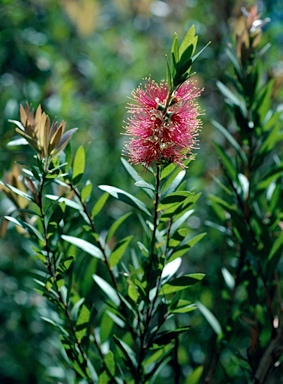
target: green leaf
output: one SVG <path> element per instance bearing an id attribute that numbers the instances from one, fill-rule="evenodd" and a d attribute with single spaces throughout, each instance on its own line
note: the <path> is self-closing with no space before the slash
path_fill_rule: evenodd
<path id="1" fill-rule="evenodd" d="M 124 320 L 120 318 L 122 317 L 120 316 L 119 316 L 108 310 L 106 312 L 109 317 L 113 320 L 113 322 L 121 328 L 124 329 L 126 326 L 126 324 Z"/>
<path id="2" fill-rule="evenodd" d="M 210 44 L 212 42 L 208 42 L 198 53 L 193 56 L 192 60 L 192 64 L 194 63 L 203 52 Z"/>
<path id="3" fill-rule="evenodd" d="M 97 201 L 92 210 L 91 215 L 93 219 L 100 211 L 101 211 L 105 204 L 109 196 L 108 193 L 104 193 Z"/>
<path id="4" fill-rule="evenodd" d="M 256 188 L 258 189 L 256 190 L 263 190 L 265 191 L 271 183 L 280 177 L 282 177 L 283 169 L 283 164 L 281 164 L 276 166 L 276 165 L 272 167 L 270 171 L 266 173 L 258 183 Z"/>
<path id="5" fill-rule="evenodd" d="M 68 272 L 72 266 L 74 261 L 74 257 L 72 256 L 70 256 L 68 257 L 61 262 L 60 263 L 59 268 L 58 266 L 58 271 L 62 273 Z"/>
<path id="6" fill-rule="evenodd" d="M 73 236 L 63 235 L 62 234 L 62 239 L 74 245 L 90 255 L 94 257 L 99 259 L 103 259 L 104 257 L 102 251 L 96 246 L 82 239 Z"/>
<path id="7" fill-rule="evenodd" d="M 5 183 L 1 181 L 0 180 L 0 184 L 3 185 L 9 189 L 13 192 L 27 200 L 32 202 L 34 201 L 33 197 L 24 192 L 19 189 L 15 187 Z"/>
<path id="8" fill-rule="evenodd" d="M 225 268 L 223 267 L 221 270 L 224 280 L 227 286 L 230 290 L 233 290 L 235 286 L 235 280 L 231 273 Z"/>
<path id="9" fill-rule="evenodd" d="M 63 202 L 59 204 L 54 204 L 49 207 L 49 210 L 51 210 L 51 215 L 48 221 L 48 225 L 56 223 L 56 227 L 57 227 L 62 219 L 63 219 L 66 207 L 66 206 L 65 202 Z M 54 209 L 53 211 L 52 213 L 52 209 Z M 48 229 L 49 231 L 49 228 Z"/>
<path id="10" fill-rule="evenodd" d="M 65 282 L 63 277 L 59 272 L 56 276 L 56 283 L 59 290 L 62 290 L 60 289 L 64 286 Z"/>
<path id="11" fill-rule="evenodd" d="M 80 181 L 84 173 L 85 167 L 85 152 L 83 146 L 80 146 L 76 152 L 74 159 L 73 166 L 73 171 L 72 175 L 73 183 L 75 186 Z"/>
<path id="12" fill-rule="evenodd" d="M 71 365 L 78 374 L 83 378 L 88 379 L 87 368 L 85 361 L 82 356 L 75 347 L 73 341 L 69 340 L 69 338 L 65 336 L 61 337 L 61 341 L 64 348 L 69 359 Z"/>
<path id="13" fill-rule="evenodd" d="M 223 191 L 230 196 L 234 195 L 233 194 L 233 193 L 229 188 L 228 190 L 227 186 L 222 183 L 216 176 L 211 173 L 210 174 L 210 175 L 214 181 L 218 184 Z"/>
<path id="14" fill-rule="evenodd" d="M 179 55 L 182 56 L 187 50 L 191 45 L 193 47 L 192 54 L 193 55 L 195 51 L 198 39 L 198 35 L 197 37 L 195 33 L 195 29 L 194 24 L 188 31 L 183 40 L 181 43 L 179 50 Z"/>
<path id="15" fill-rule="evenodd" d="M 194 48 L 192 44 L 191 46 L 187 47 L 186 51 L 183 53 L 178 64 L 178 74 L 181 76 L 185 74 L 188 75 L 189 72 L 191 68 L 192 62 L 192 57 Z"/>
<path id="16" fill-rule="evenodd" d="M 170 235 L 173 235 L 180 227 L 191 215 L 194 211 L 192 210 L 188 210 L 172 224 L 170 231 Z"/>
<path id="17" fill-rule="evenodd" d="M 160 179 L 162 180 L 168 176 L 175 170 L 177 169 L 177 167 L 174 163 L 170 163 L 170 164 L 166 166 L 166 167 L 161 170 L 161 174 Z"/>
<path id="18" fill-rule="evenodd" d="M 164 209 L 161 216 L 160 217 L 160 221 L 168 221 L 168 218 L 173 218 L 175 215 L 175 219 L 177 218 L 179 219 L 181 215 L 186 214 L 194 203 L 198 200 L 201 194 L 197 194 L 190 194 L 182 201 L 180 203 L 168 204 L 166 209 L 166 205 L 164 205 Z M 159 204 L 159 208 L 162 208 L 162 203 L 160 206 Z M 192 210 L 189 212 L 191 213 L 194 211 Z M 173 234 L 173 232 L 170 233 Z M 177 223 L 176 226 L 178 225 Z M 172 232 L 172 227 L 171 230 Z"/>
<path id="19" fill-rule="evenodd" d="M 179 334 L 186 332 L 191 328 L 189 327 L 184 327 L 180 328 L 177 328 L 177 329 L 160 332 L 154 337 L 152 343 L 154 344 L 161 345 L 165 345 L 169 343 L 173 340 L 176 339 Z"/>
<path id="20" fill-rule="evenodd" d="M 225 50 L 225 52 L 229 58 L 234 67 L 238 73 L 241 69 L 239 62 L 236 56 L 232 50 L 231 51 L 230 47 L 227 47 Z"/>
<path id="21" fill-rule="evenodd" d="M 201 303 L 199 301 L 197 304 L 198 308 L 203 315 L 206 319 L 214 331 L 218 336 L 222 335 L 222 329 L 220 324 L 216 318 L 210 310 Z"/>
<path id="22" fill-rule="evenodd" d="M 139 295 L 138 294 L 138 290 L 133 281 L 129 279 L 127 279 L 128 283 L 128 294 L 131 299 L 136 303 L 138 299 Z"/>
<path id="23" fill-rule="evenodd" d="M 155 195 L 154 194 L 155 189 L 153 185 L 149 183 L 142 180 L 135 182 L 135 186 L 140 187 L 144 192 L 148 194 L 151 199 L 154 199 Z"/>
<path id="24" fill-rule="evenodd" d="M 45 197 L 51 200 L 56 201 L 59 203 L 64 203 L 69 207 L 73 208 L 77 210 L 82 211 L 83 209 L 82 205 L 74 201 L 63 197 L 59 197 L 55 195 L 47 194 L 46 193 Z"/>
<path id="25" fill-rule="evenodd" d="M 11 123 L 15 124 L 21 131 L 25 131 L 25 129 L 21 122 L 16 120 L 9 119 L 8 121 Z"/>
<path id="26" fill-rule="evenodd" d="M 243 104 L 241 100 L 239 100 L 235 94 L 225 85 L 222 82 L 218 81 L 217 80 L 216 84 L 219 89 L 223 95 L 225 97 L 226 97 L 229 102 L 230 105 L 235 105 L 241 108 L 242 108 Z"/>
<path id="27" fill-rule="evenodd" d="M 188 241 L 187 244 L 191 246 L 189 247 L 193 247 L 196 244 L 203 238 L 208 234 L 206 233 L 202 233 L 200 234 L 195 236 Z"/>
<path id="28" fill-rule="evenodd" d="M 271 277 L 281 258 L 283 254 L 282 252 L 283 246 L 283 233 L 281 230 L 281 232 L 277 238 L 274 242 L 267 259 L 267 273 L 268 277 Z"/>
<path id="29" fill-rule="evenodd" d="M 130 205 L 136 208 L 145 213 L 149 216 L 152 216 L 146 206 L 143 202 L 127 192 L 115 187 L 104 185 L 100 185 L 99 188 L 107 192 L 112 196 L 120 201 L 122 201 L 129 205 Z"/>
<path id="30" fill-rule="evenodd" d="M 71 311 L 70 315 L 72 320 L 76 322 L 77 321 L 80 307 L 81 307 L 85 300 L 85 298 L 82 298 L 80 299 L 76 302 L 71 310 Z"/>
<path id="31" fill-rule="evenodd" d="M 194 196 L 195 195 L 188 191 L 177 191 L 175 192 L 174 192 L 162 199 L 161 200 L 159 205 L 158 208 L 159 211 L 167 208 L 173 204 L 178 204 L 182 202 L 188 197 Z"/>
<path id="32" fill-rule="evenodd" d="M 261 124 L 264 120 L 271 106 L 272 97 L 272 93 L 274 89 L 274 81 L 269 81 L 265 87 L 264 87 L 258 92 L 259 94 L 256 101 L 256 105 L 254 107 L 255 112 L 257 113 L 259 117 L 259 122 L 257 123 Z"/>
<path id="33" fill-rule="evenodd" d="M 189 244 L 185 244 L 180 246 L 172 248 L 172 253 L 171 253 L 168 261 L 171 262 L 178 258 L 179 258 L 186 254 L 191 247 Z"/>
<path id="34" fill-rule="evenodd" d="M 86 305 L 84 304 L 82 304 L 79 314 L 76 324 L 76 328 L 75 332 L 77 340 L 80 343 L 82 339 L 85 335 L 89 326 L 90 312 Z"/>
<path id="35" fill-rule="evenodd" d="M 101 317 L 99 333 L 100 333 L 100 340 L 102 345 L 106 340 L 108 340 L 109 339 L 112 332 L 113 327 L 114 323 L 113 319 L 109 316 L 109 311 L 104 311 Z"/>
<path id="36" fill-rule="evenodd" d="M 177 33 L 175 33 L 173 39 L 171 50 L 172 64 L 172 68 L 176 70 L 177 63 L 179 62 L 179 46 L 178 37 Z M 173 74 L 174 76 L 174 73 Z"/>
<path id="37" fill-rule="evenodd" d="M 172 350 L 172 345 L 169 344 L 158 348 L 151 356 L 145 359 L 143 364 L 144 366 L 157 362 L 160 358 L 164 357 L 165 354 Z"/>
<path id="38" fill-rule="evenodd" d="M 108 369 L 111 375 L 114 376 L 115 374 L 116 368 L 115 361 L 115 357 L 112 351 L 109 351 L 107 355 L 104 358 L 104 362 Z"/>
<path id="39" fill-rule="evenodd" d="M 114 288 L 107 282 L 99 276 L 94 274 L 93 276 L 92 276 L 94 280 L 101 289 L 116 306 L 119 306 L 120 304 L 120 299 L 118 294 Z"/>
<path id="40" fill-rule="evenodd" d="M 201 273 L 196 273 L 194 274 L 190 274 L 179 277 L 165 284 L 160 290 L 159 295 L 165 295 L 174 293 L 185 289 L 199 282 L 203 279 L 205 275 Z"/>
<path id="41" fill-rule="evenodd" d="M 111 253 L 110 255 L 109 262 L 110 268 L 113 268 L 120 260 L 124 254 L 129 244 L 133 237 L 134 236 L 128 236 L 117 243 L 114 249 Z"/>
<path id="42" fill-rule="evenodd" d="M 213 202 L 217 204 L 221 207 L 225 209 L 226 211 L 230 213 L 232 212 L 236 212 L 236 206 L 230 204 L 219 197 L 217 196 L 209 195 L 209 199 Z"/>
<path id="43" fill-rule="evenodd" d="M 166 264 L 162 272 L 161 277 L 162 281 L 170 279 L 177 271 L 180 267 L 182 262 L 182 259 L 180 258 L 176 258 L 176 259 Z"/>
<path id="44" fill-rule="evenodd" d="M 236 179 L 237 173 L 235 165 L 232 163 L 231 158 L 221 146 L 214 142 L 213 144 L 223 166 L 224 170 L 224 171 L 230 180 L 235 181 Z"/>
<path id="45" fill-rule="evenodd" d="M 185 384 L 199 384 L 204 368 L 203 366 L 198 366 L 198 367 L 194 369 L 192 373 L 186 378 Z"/>
<path id="46" fill-rule="evenodd" d="M 171 174 L 169 178 L 166 181 L 162 188 L 162 197 L 166 196 L 171 193 L 176 191 L 176 190 L 179 186 L 183 180 L 186 174 L 186 171 L 184 170 L 179 171 L 179 169 L 175 169 Z"/>
<path id="47" fill-rule="evenodd" d="M 195 304 L 191 304 L 181 307 L 177 307 L 176 309 L 169 311 L 174 314 L 183 313 L 187 313 L 193 311 L 197 309 L 197 305 Z"/>
<path id="48" fill-rule="evenodd" d="M 116 232 L 117 230 L 120 226 L 131 214 L 131 212 L 129 212 L 122 216 L 113 223 L 110 228 L 107 234 L 105 242 L 107 243 L 113 236 Z M 107 194 L 106 194 L 107 196 L 109 195 Z"/>
<path id="49" fill-rule="evenodd" d="M 155 365 L 151 371 L 146 375 L 146 377 L 149 381 L 149 384 L 155 384 L 157 379 L 159 379 L 163 372 L 166 368 L 165 368 L 172 359 L 172 356 L 168 356 L 169 352 L 170 353 L 170 349 L 164 356 L 159 363 Z"/>
<path id="50" fill-rule="evenodd" d="M 173 90 L 173 81 L 171 68 L 168 58 L 167 54 L 166 56 L 166 81 L 168 85 L 168 88 L 170 92 Z"/>
<path id="51" fill-rule="evenodd" d="M 177 73 L 180 77 L 189 72 L 192 64 L 192 59 L 197 46 L 198 36 L 195 35 L 195 28 L 196 27 L 192 26 L 187 33 L 180 46 L 179 51 L 179 58 L 180 58 L 177 64 Z"/>
<path id="52" fill-rule="evenodd" d="M 86 184 L 81 191 L 81 198 L 83 202 L 87 201 L 89 198 L 91 194 L 92 190 L 92 183 L 88 180 L 86 183 Z"/>
<path id="53" fill-rule="evenodd" d="M 128 162 L 123 158 L 121 158 L 121 161 L 124 167 L 128 173 L 133 179 L 136 182 L 143 182 L 146 184 L 147 184 L 144 179 L 143 179 L 129 162 Z M 143 190 L 151 199 L 152 197 L 152 193 L 151 188 L 144 188 Z"/>
<path id="54" fill-rule="evenodd" d="M 238 143 L 230 133 L 227 129 L 226 129 L 220 124 L 217 121 L 213 120 L 212 119 L 212 123 L 214 127 L 218 129 L 218 131 L 222 133 L 223 135 L 231 145 L 236 151 L 241 158 L 244 164 L 247 164 L 247 158 L 244 152 L 241 147 Z"/>
<path id="55" fill-rule="evenodd" d="M 119 339 L 116 335 L 113 335 L 113 338 L 116 344 L 123 354 L 126 360 L 129 365 L 131 372 L 135 374 L 136 370 L 137 364 L 136 356 L 134 352 L 130 347 L 130 346 L 123 341 Z"/>
<path id="56" fill-rule="evenodd" d="M 97 384 L 108 384 L 110 382 L 111 378 L 108 374 L 107 371 L 104 371 L 99 375 L 98 382 Z"/>
<path id="57" fill-rule="evenodd" d="M 30 224 L 20 219 L 17 219 L 11 216 L 4 216 L 5 219 L 25 229 L 31 236 L 35 236 L 37 238 L 42 241 L 44 241 L 44 240 L 40 232 L 34 227 Z"/>

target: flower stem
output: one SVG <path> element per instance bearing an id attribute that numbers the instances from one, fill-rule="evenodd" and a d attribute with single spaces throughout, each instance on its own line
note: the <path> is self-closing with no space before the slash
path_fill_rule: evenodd
<path id="1" fill-rule="evenodd" d="M 68 302 L 67 304 L 64 299 L 60 290 L 58 286 L 57 279 L 57 271 L 55 253 L 51 250 L 49 242 L 48 229 L 47 225 L 45 222 L 45 212 L 43 206 L 43 192 L 46 181 L 47 172 L 43 172 L 42 178 L 39 190 L 38 197 L 38 206 L 40 210 L 42 224 L 43 228 L 44 242 L 45 242 L 44 246 L 46 254 L 47 265 L 47 269 L 49 274 L 52 278 L 56 293 L 56 299 L 59 305 L 59 308 L 63 309 L 64 314 L 66 319 L 69 326 L 69 329 L 77 347 L 78 351 L 82 358 L 82 363 L 80 363 L 82 371 L 88 376 L 88 374 L 86 371 L 87 363 L 87 359 L 81 344 L 77 338 L 76 333 L 75 327 L 71 318 Z M 88 377 L 88 382 L 93 384 L 93 380 L 89 377 Z M 77 359 L 78 363 L 81 359 Z"/>

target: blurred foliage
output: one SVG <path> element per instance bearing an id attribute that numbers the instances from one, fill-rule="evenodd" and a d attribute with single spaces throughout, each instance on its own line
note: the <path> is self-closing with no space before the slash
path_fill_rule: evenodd
<path id="1" fill-rule="evenodd" d="M 218 194 L 219 188 L 210 175 L 219 176 L 222 172 L 217 155 L 211 145 L 212 138 L 225 145 L 225 141 L 210 123 L 211 119 L 221 120 L 222 126 L 229 122 L 231 116 L 225 109 L 223 100 L 216 86 L 217 79 L 225 82 L 225 72 L 232 68 L 225 50 L 235 33 L 242 6 L 249 7 L 254 1 L 173 0 L 169 1 L 133 0 L 1 0 L 0 7 L 0 131 L 2 142 L 0 157 L 1 174 L 11 169 L 15 160 L 25 161 L 32 152 L 28 147 L 23 151 L 16 147 L 8 148 L 4 145 L 14 137 L 14 131 L 7 119 L 18 119 L 19 105 L 29 101 L 35 108 L 40 103 L 49 115 L 67 121 L 67 129 L 78 127 L 72 143 L 75 149 L 81 145 L 85 147 L 87 154 L 87 177 L 95 184 L 129 185 L 129 179 L 120 176 L 122 168 L 119 160 L 122 147 L 121 131 L 126 115 L 125 106 L 129 95 L 142 78 L 150 76 L 158 81 L 165 77 L 165 57 L 175 31 L 182 37 L 193 23 L 200 38 L 199 50 L 210 40 L 212 44 L 206 49 L 197 65 L 197 80 L 204 89 L 202 103 L 205 110 L 204 122 L 197 159 L 189 168 L 188 188 L 203 192 L 197 213 L 189 219 L 188 224 L 198 233 L 208 231 L 208 236 L 189 254 L 188 265 L 191 270 L 204 271 L 208 276 L 195 292 L 195 297 L 217 314 L 223 314 L 219 298 L 223 293 L 221 267 L 234 261 L 233 250 L 224 242 L 221 233 L 203 225 L 208 216 L 207 193 Z M 48 308 L 33 291 L 32 270 L 35 262 L 27 257 L 33 252 L 28 241 L 24 241 L 21 235 L 7 233 L 5 239 L 0 242 L 0 254 L 1 329 L 0 336 L 0 383 L 41 383 L 50 382 L 51 368 L 58 357 L 53 355 L 57 349 L 50 329 L 40 318 Z M 258 3 L 260 13 L 271 19 L 263 34 L 263 46 L 270 41 L 272 45 L 261 60 L 267 77 L 275 79 L 273 103 L 282 107 L 283 57 L 279 49 L 283 44 L 282 24 L 283 20 L 283 0 L 266 0 Z M 210 341 L 216 336 L 200 314 L 192 318 L 192 331 L 183 341 L 180 351 L 180 358 L 188 374 L 196 367 L 205 363 L 205 359 L 212 351 Z M 108 218 L 102 218 L 101 229 L 104 225 L 103 220 L 114 220 L 121 212 L 121 206 L 112 204 L 108 212 Z M 13 208 L 2 193 L 0 210 L 1 216 Z M 227 362 L 232 357 L 228 353 Z M 99 195 L 95 189 L 94 196 Z"/>

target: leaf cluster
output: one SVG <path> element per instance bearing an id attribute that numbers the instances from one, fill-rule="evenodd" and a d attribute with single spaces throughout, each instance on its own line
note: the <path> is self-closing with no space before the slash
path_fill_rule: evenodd
<path id="1" fill-rule="evenodd" d="M 38 261 L 38 268 L 35 272 L 36 291 L 52 304 L 51 316 L 45 315 L 44 320 L 55 327 L 59 334 L 65 353 L 66 363 L 78 377 L 94 383 L 155 382 L 163 368 L 174 361 L 179 338 L 189 330 L 189 325 L 178 325 L 177 317 L 189 314 L 198 307 L 181 294 L 205 278 L 203 273 L 185 273 L 182 260 L 188 252 L 205 234 L 192 237 L 187 222 L 200 195 L 186 191 L 186 172 L 171 164 L 165 167 L 159 166 L 156 173 L 150 169 L 148 175 L 153 181 L 147 181 L 123 158 L 123 166 L 135 183 L 136 195 L 145 194 L 147 201 L 117 187 L 105 185 L 98 186 L 101 194 L 96 202 L 92 202 L 92 182 L 84 180 L 86 161 L 85 149 L 81 146 L 77 150 L 71 163 L 66 162 L 67 152 L 50 160 L 47 168 L 44 158 L 35 155 L 33 164 L 25 164 L 22 171 L 26 187 L 23 191 L 17 182 L 15 185 L 4 183 L 5 190 L 25 200 L 24 208 L 17 207 L 20 215 L 11 214 L 5 218 L 25 233 L 33 245 L 34 256 Z M 120 204 L 126 205 L 130 210 L 114 220 L 109 229 L 98 230 L 96 224 L 104 213 L 107 203 L 114 199 Z M 142 237 L 137 238 L 137 233 L 125 229 L 134 215 L 138 218 Z"/>

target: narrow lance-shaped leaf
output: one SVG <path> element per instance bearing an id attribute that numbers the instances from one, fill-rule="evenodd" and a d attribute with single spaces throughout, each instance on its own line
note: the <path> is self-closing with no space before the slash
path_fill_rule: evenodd
<path id="1" fill-rule="evenodd" d="M 185 384 L 199 384 L 201 379 L 201 378 L 204 368 L 203 366 L 199 366 L 193 370 L 187 378 L 185 382 Z"/>
<path id="2" fill-rule="evenodd" d="M 104 362 L 108 369 L 111 375 L 114 376 L 115 374 L 116 367 L 115 364 L 115 357 L 112 351 L 109 351 L 107 355 L 105 356 L 104 361 Z"/>
<path id="3" fill-rule="evenodd" d="M 76 302 L 71 310 L 70 316 L 71 314 L 71 319 L 76 322 L 78 318 L 79 311 L 81 307 L 85 300 L 85 298 L 82 298 L 80 299 Z"/>
<path id="4" fill-rule="evenodd" d="M 116 336 L 114 334 L 114 337 L 113 337 L 116 344 L 122 352 L 126 360 L 129 365 L 130 370 L 135 374 L 136 372 L 137 363 L 136 356 L 134 352 L 130 347 L 130 346 Z"/>
<path id="5" fill-rule="evenodd" d="M 113 268 L 120 260 L 124 254 L 129 244 L 133 237 L 134 236 L 129 236 L 125 238 L 118 242 L 114 249 L 111 253 L 109 260 L 110 269 L 111 268 Z"/>
<path id="6" fill-rule="evenodd" d="M 83 175 L 85 168 L 85 152 L 83 146 L 80 146 L 77 151 L 74 158 L 73 167 L 73 175 L 72 173 L 73 183 L 76 185 L 80 180 Z"/>
<path id="7" fill-rule="evenodd" d="M 107 192 L 112 196 L 119 200 L 124 202 L 136 208 L 145 213 L 149 216 L 151 216 L 151 214 L 144 203 L 143 202 L 127 192 L 115 187 L 104 185 L 102 185 L 98 188 Z"/>
<path id="8" fill-rule="evenodd" d="M 0 184 L 6 187 L 12 191 L 13 192 L 29 201 L 33 201 L 33 200 L 32 196 L 31 196 L 17 188 L 11 185 L 5 183 L 1 181 L 0 180 Z"/>
<path id="9" fill-rule="evenodd" d="M 246 163 L 247 165 L 247 158 L 244 152 L 238 143 L 230 133 L 227 129 L 226 129 L 220 124 L 217 121 L 213 120 L 212 119 L 212 123 L 214 127 L 218 129 L 218 131 L 222 133 L 231 145 L 237 152 L 241 158 L 245 165 Z"/>
<path id="10" fill-rule="evenodd" d="M 265 174 L 257 185 L 257 190 L 266 190 L 268 187 L 272 182 L 280 177 L 282 177 L 283 168 L 283 164 L 281 164 L 276 166 L 276 165 L 272 167 L 272 169 Z"/>
<path id="11" fill-rule="evenodd" d="M 186 35 L 180 45 L 179 51 L 179 55 L 182 56 L 187 49 L 188 47 L 193 46 L 192 52 L 192 56 L 194 54 L 196 47 L 198 38 L 195 33 L 195 29 L 194 24 L 188 31 Z"/>
<path id="12" fill-rule="evenodd" d="M 190 274 L 179 277 L 163 285 L 161 289 L 159 295 L 165 295 L 170 294 L 186 289 L 191 286 L 199 282 L 203 279 L 205 275 L 201 273 L 198 273 L 194 274 Z"/>
<path id="13" fill-rule="evenodd" d="M 88 201 L 89 198 L 91 194 L 92 190 L 92 183 L 88 180 L 85 185 L 81 191 L 81 198 L 83 202 Z"/>
<path id="14" fill-rule="evenodd" d="M 179 61 L 179 49 L 178 36 L 176 32 L 174 35 L 171 51 L 172 65 L 173 78 L 174 77 L 175 77 L 176 72 L 177 68 L 177 64 Z"/>
<path id="15" fill-rule="evenodd" d="M 184 213 L 181 217 L 176 220 L 171 227 L 170 234 L 172 235 L 174 234 L 176 230 L 178 230 L 183 223 L 189 218 L 194 211 L 192 210 L 188 210 L 188 211 Z"/>
<path id="16" fill-rule="evenodd" d="M 29 234 L 38 238 L 39 240 L 44 241 L 44 240 L 41 234 L 35 227 L 28 223 L 20 219 L 17 219 L 11 216 L 5 216 L 5 219 L 25 229 Z"/>
<path id="17" fill-rule="evenodd" d="M 221 335 L 222 333 L 222 329 L 220 324 L 216 318 L 210 310 L 205 306 L 202 303 L 198 302 L 197 304 L 198 308 L 206 319 L 214 331 L 217 335 Z"/>
<path id="18" fill-rule="evenodd" d="M 56 201 L 59 203 L 65 203 L 67 206 L 75 209 L 81 211 L 83 210 L 83 206 L 80 204 L 74 201 L 64 197 L 59 197 L 56 195 L 46 194 L 45 197 L 51 200 Z"/>
<path id="19" fill-rule="evenodd" d="M 118 294 L 114 288 L 107 282 L 99 276 L 94 274 L 93 277 L 94 280 L 97 284 L 102 290 L 116 306 L 119 306 L 120 304 L 120 299 Z"/>
<path id="20" fill-rule="evenodd" d="M 151 184 L 145 182 L 145 181 L 138 173 L 130 163 L 123 158 L 121 158 L 121 161 L 124 167 L 128 173 L 133 179 L 136 183 L 145 183 L 145 184 L 136 184 L 141 187 L 142 187 L 142 185 L 145 187 L 145 186 L 147 187 L 142 190 L 151 198 L 152 198 L 152 188 Z"/>
<path id="21" fill-rule="evenodd" d="M 218 81 L 216 82 L 217 86 L 223 95 L 225 97 L 226 97 L 228 103 L 234 105 L 238 105 L 236 106 L 242 107 L 242 101 L 238 99 L 238 97 L 225 85 L 222 82 Z"/>
<path id="22" fill-rule="evenodd" d="M 84 251 L 90 255 L 99 259 L 103 259 L 103 254 L 101 250 L 96 246 L 84 240 L 73 236 L 63 235 L 62 234 L 62 239 L 74 245 Z"/>
<path id="23" fill-rule="evenodd" d="M 159 359 L 164 357 L 168 352 L 171 352 L 172 348 L 172 344 L 168 344 L 161 347 L 158 347 L 157 351 L 156 351 L 150 356 L 144 360 L 144 366 L 148 365 L 149 364 L 156 363 Z"/>
<path id="24" fill-rule="evenodd" d="M 84 303 L 81 307 L 78 318 L 76 324 L 76 332 L 75 330 L 76 337 L 78 342 L 81 342 L 82 339 L 86 333 L 89 326 L 90 311 L 89 310 L 85 304 Z"/>
<path id="25" fill-rule="evenodd" d="M 227 269 L 223 267 L 221 270 L 224 280 L 227 286 L 230 290 L 234 290 L 233 289 L 235 285 L 235 280 L 233 276 L 231 274 Z"/>
<path id="26" fill-rule="evenodd" d="M 98 215 L 98 214 L 103 208 L 109 196 L 108 193 L 104 193 L 97 201 L 94 206 L 91 213 L 92 218 L 93 218 Z"/>
<path id="27" fill-rule="evenodd" d="M 230 180 L 234 181 L 236 178 L 237 171 L 235 166 L 234 165 L 231 160 L 231 158 L 221 146 L 214 142 L 214 147 L 218 155 L 223 166 L 225 172 L 229 178 Z"/>
<path id="28" fill-rule="evenodd" d="M 154 338 L 152 342 L 155 344 L 161 345 L 165 345 L 171 342 L 171 340 L 172 340 L 176 339 L 179 334 L 183 333 L 188 331 L 190 327 L 181 327 L 183 328 L 179 328 L 171 330 L 161 332 L 157 334 Z"/>
<path id="29" fill-rule="evenodd" d="M 130 212 L 122 216 L 113 223 L 110 228 L 107 234 L 106 239 L 106 243 L 111 239 L 116 232 L 117 230 L 120 226 L 131 214 Z M 107 196 L 109 195 L 107 194 L 106 194 Z"/>
<path id="30" fill-rule="evenodd" d="M 280 234 L 274 242 L 267 259 L 267 268 L 266 268 L 268 277 L 272 276 L 273 273 L 283 254 L 282 250 L 283 248 L 283 232 L 280 233 Z"/>
<path id="31" fill-rule="evenodd" d="M 71 139 L 73 135 L 77 130 L 79 128 L 73 128 L 64 133 L 60 141 L 56 150 L 56 155 L 57 155 L 62 151 L 63 151 Z"/>
<path id="32" fill-rule="evenodd" d="M 181 258 L 177 258 L 173 261 L 168 263 L 164 268 L 161 275 L 161 279 L 166 280 L 170 279 L 177 271 L 181 265 L 182 261 L 182 259 Z"/>

